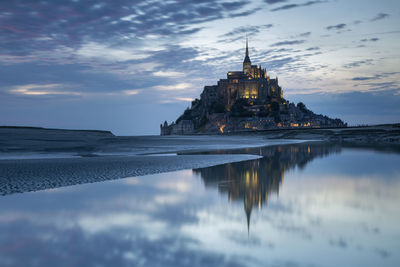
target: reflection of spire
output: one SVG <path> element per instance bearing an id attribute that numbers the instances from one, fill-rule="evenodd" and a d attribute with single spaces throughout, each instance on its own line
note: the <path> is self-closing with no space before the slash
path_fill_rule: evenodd
<path id="1" fill-rule="evenodd" d="M 250 221 L 250 218 L 252 209 L 252 205 L 253 205 L 251 201 L 246 197 L 245 196 L 244 203 L 244 207 L 247 219 L 248 233 L 249 236 Z"/>
<path id="2" fill-rule="evenodd" d="M 289 170 L 295 167 L 304 168 L 304 166 L 315 158 L 339 151 L 337 145 L 327 144 L 322 145 L 320 144 L 297 144 L 295 145 L 275 146 L 250 149 L 250 148 L 243 150 L 246 154 L 256 154 L 264 157 L 258 160 L 241 162 L 192 170 L 196 173 L 200 173 L 206 187 L 211 187 L 218 186 L 218 191 L 222 193 L 228 193 L 229 199 L 231 201 L 239 200 L 244 202 L 244 207 L 247 221 L 248 235 L 250 228 L 250 219 L 253 206 L 258 206 L 260 209 L 262 205 L 266 205 L 270 196 L 273 194 L 279 195 L 279 189 L 284 179 L 284 173 Z M 219 153 L 226 153 L 224 150 Z"/>

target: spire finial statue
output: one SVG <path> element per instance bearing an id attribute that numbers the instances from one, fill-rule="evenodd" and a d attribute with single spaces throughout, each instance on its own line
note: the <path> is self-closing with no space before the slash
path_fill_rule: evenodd
<path id="1" fill-rule="evenodd" d="M 246 55 L 244 56 L 248 57 L 248 41 L 247 32 L 246 34 Z"/>

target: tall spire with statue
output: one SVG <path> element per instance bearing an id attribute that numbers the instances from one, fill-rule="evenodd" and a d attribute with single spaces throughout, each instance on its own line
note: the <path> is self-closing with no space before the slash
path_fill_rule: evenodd
<path id="1" fill-rule="evenodd" d="M 248 39 L 246 35 L 246 48 L 245 57 L 243 63 L 243 71 L 246 75 L 247 74 L 250 72 L 251 66 L 251 62 L 249 57 L 248 44 Z"/>

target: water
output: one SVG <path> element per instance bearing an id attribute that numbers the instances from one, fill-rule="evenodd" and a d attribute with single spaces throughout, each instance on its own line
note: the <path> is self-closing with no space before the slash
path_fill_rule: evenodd
<path id="1" fill-rule="evenodd" d="M 263 155 L 262 159 L 222 165 L 206 168 L 174 172 L 11 195 L 0 197 L 0 266 L 400 266 L 400 156 L 397 152 L 365 148 L 344 147 L 339 145 L 312 143 L 247 149 L 247 153 Z"/>

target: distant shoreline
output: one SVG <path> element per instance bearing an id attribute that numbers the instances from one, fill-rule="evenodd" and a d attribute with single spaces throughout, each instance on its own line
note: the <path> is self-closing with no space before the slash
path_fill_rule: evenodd
<path id="1" fill-rule="evenodd" d="M 136 144 L 126 143 L 127 140 L 132 140 L 140 138 L 152 138 L 155 140 L 170 140 L 165 136 L 116 136 L 111 131 L 97 130 L 63 129 L 23 126 L 0 126 L 0 152 L 8 152 L 13 151 L 17 152 L 36 151 L 40 150 L 50 152 L 59 152 L 63 151 L 83 153 L 95 151 L 111 142 L 119 144 L 123 148 L 124 144 L 130 147 Z M 361 144 L 381 144 L 400 145 L 400 123 L 395 123 L 391 124 L 367 125 L 344 127 L 316 128 L 288 128 L 261 130 L 242 131 L 214 134 L 171 135 L 169 139 L 198 137 L 202 136 L 202 142 L 206 142 L 214 138 L 220 138 L 224 136 L 238 138 L 242 136 L 249 140 L 253 139 L 251 136 L 268 140 L 314 140 L 336 142 L 343 142 Z M 213 140 L 213 144 L 224 143 L 223 139 Z"/>
<path id="2" fill-rule="evenodd" d="M 87 129 L 68 129 L 54 128 L 50 128 L 31 126 L 6 126 L 2 125 L 4 126 L 0 126 L 0 129 L 26 129 L 39 130 L 58 131 L 64 131 L 83 132 L 88 132 L 105 133 L 115 135 L 110 131 L 105 130 Z"/>
<path id="3" fill-rule="evenodd" d="M 313 130 L 311 131 L 320 130 L 336 130 L 340 129 L 345 130 L 356 129 L 360 129 L 383 128 L 396 128 L 400 129 L 400 122 L 398 123 L 393 123 L 370 125 L 359 125 L 343 127 L 318 127 L 320 128 L 315 127 L 305 128 L 307 127 L 291 128 L 279 128 L 260 130 L 237 131 L 233 132 L 219 133 L 213 134 L 209 133 L 189 134 L 194 136 L 199 135 L 231 135 L 255 133 L 283 132 L 290 131 L 308 131 Z M 90 129 L 72 129 L 54 128 L 50 128 L 35 126 L 14 126 L 0 125 L 0 129 L 27 129 L 38 130 L 61 131 L 70 131 L 77 132 L 81 131 L 84 132 L 92 132 L 112 134 L 115 135 L 110 131 L 106 130 Z"/>

